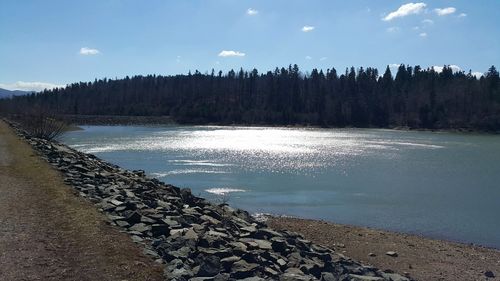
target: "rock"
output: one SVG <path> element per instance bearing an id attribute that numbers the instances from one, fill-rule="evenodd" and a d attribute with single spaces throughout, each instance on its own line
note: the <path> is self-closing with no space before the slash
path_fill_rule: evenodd
<path id="1" fill-rule="evenodd" d="M 394 251 L 388 251 L 387 253 L 386 251 L 386 255 L 393 257 L 398 257 L 398 253 Z"/>
<path id="2" fill-rule="evenodd" d="M 171 256 L 173 260 L 173 258 L 177 258 L 183 260 L 187 258 L 190 254 L 191 253 L 191 249 L 188 247 L 183 247 L 175 251 L 169 251 L 167 254 Z"/>
<path id="3" fill-rule="evenodd" d="M 239 280 L 248 281 L 263 281 L 267 280 L 259 277 L 249 277 L 247 278 L 241 279 Z"/>
<path id="4" fill-rule="evenodd" d="M 321 281 L 336 281 L 339 279 L 335 277 L 332 273 L 328 272 L 323 272 L 321 276 Z"/>
<path id="5" fill-rule="evenodd" d="M 291 269 L 287 269 L 284 274 L 281 275 L 279 279 L 281 281 L 308 281 L 313 280 L 313 278 L 309 276 L 304 275 L 304 273 L 300 270 L 296 268 L 289 268 Z"/>
<path id="6" fill-rule="evenodd" d="M 377 255 L 373 253 L 369 253 L 368 256 L 370 257 L 374 257 Z"/>
<path id="7" fill-rule="evenodd" d="M 353 274 L 349 274 L 349 280 L 354 281 L 382 281 L 385 279 L 381 277 L 366 276 Z"/>
<path id="8" fill-rule="evenodd" d="M 484 276 L 488 278 L 495 278 L 495 274 L 491 271 L 487 270 L 489 271 L 485 271 L 484 274 Z"/>
<path id="9" fill-rule="evenodd" d="M 280 267 L 284 267 L 287 263 L 285 260 L 280 258 L 280 260 L 279 258 L 276 262 Z"/>
<path id="10" fill-rule="evenodd" d="M 192 277 L 194 278 L 190 278 L 189 281 L 213 281 L 214 279 L 214 277 Z"/>
<path id="11" fill-rule="evenodd" d="M 136 235 L 132 235 L 131 237 L 132 239 L 135 243 L 139 243 L 144 241 L 145 240 L 140 237 Z"/>
<path id="12" fill-rule="evenodd" d="M 216 256 L 220 258 L 224 258 L 228 257 L 232 255 L 231 250 L 226 248 L 221 249 L 217 248 L 204 248 L 198 247 L 198 251 L 201 253 L 208 255 L 212 255 Z"/>
<path id="13" fill-rule="evenodd" d="M 185 278 L 189 278 L 193 276 L 194 275 L 192 271 L 183 267 L 181 268 L 177 268 L 165 275 L 171 280 L 177 280 L 174 278 L 180 278 L 178 277 Z M 181 279 L 176 279 L 179 280 L 183 280 Z"/>
<path id="14" fill-rule="evenodd" d="M 214 218 L 210 216 L 206 215 L 203 215 L 199 217 L 201 218 L 199 219 L 210 222 L 213 225 L 217 225 L 221 223 L 221 221 Z"/>
<path id="15" fill-rule="evenodd" d="M 252 277 L 254 270 L 260 265 L 252 263 L 248 263 L 243 260 L 241 260 L 234 263 L 233 264 L 231 268 L 231 274 L 234 278 L 241 279 L 249 277 Z"/>
<path id="16" fill-rule="evenodd" d="M 163 235 L 168 235 L 170 230 L 169 229 L 168 225 L 164 224 L 153 224 L 151 227 L 152 234 L 155 238 L 156 237 Z"/>
<path id="17" fill-rule="evenodd" d="M 183 236 L 184 239 L 193 240 L 198 240 L 199 238 L 198 234 L 192 229 L 190 229 L 186 231 Z"/>
<path id="18" fill-rule="evenodd" d="M 230 275 L 227 273 L 220 273 L 213 277 L 213 280 L 216 281 L 226 281 L 230 279 Z"/>
<path id="19" fill-rule="evenodd" d="M 216 256 L 208 256 L 204 257 L 200 264 L 200 268 L 198 272 L 198 276 L 214 276 L 218 274 L 220 272 L 221 268 L 220 258 Z"/>
<path id="20" fill-rule="evenodd" d="M 215 236 L 228 238 L 230 236 L 225 233 L 220 232 L 211 230 L 207 232 L 206 235 Z"/>
<path id="21" fill-rule="evenodd" d="M 272 248 L 273 250 L 278 252 L 281 253 L 285 252 L 288 248 L 288 245 L 284 239 L 278 238 L 273 238 L 272 241 Z"/>
<path id="22" fill-rule="evenodd" d="M 132 212 L 128 215 L 126 216 L 125 221 L 126 221 L 131 224 L 135 224 L 140 222 L 142 216 L 138 213 L 134 211 L 135 212 Z"/>
<path id="23" fill-rule="evenodd" d="M 315 276 L 316 278 L 320 278 L 321 274 L 321 268 L 323 267 L 318 264 L 314 263 L 307 263 L 301 266 L 300 265 L 300 270 L 302 270 L 305 274 L 309 274 Z"/>
<path id="24" fill-rule="evenodd" d="M 258 248 L 265 250 L 272 250 L 272 243 L 268 241 L 264 240 L 254 240 L 255 243 L 257 243 Z"/>
<path id="25" fill-rule="evenodd" d="M 144 223 L 148 224 L 152 224 L 156 223 L 156 220 L 150 218 L 145 216 L 142 216 L 141 218 L 141 222 Z"/>
<path id="26" fill-rule="evenodd" d="M 114 222 L 116 223 L 116 224 L 121 227 L 126 228 L 130 227 L 130 224 L 128 222 L 120 220 L 118 220 Z"/>
<path id="27" fill-rule="evenodd" d="M 138 232 L 143 233 L 144 233 L 151 230 L 151 226 L 149 226 L 145 224 L 141 223 L 137 223 L 130 227 L 129 230 Z"/>

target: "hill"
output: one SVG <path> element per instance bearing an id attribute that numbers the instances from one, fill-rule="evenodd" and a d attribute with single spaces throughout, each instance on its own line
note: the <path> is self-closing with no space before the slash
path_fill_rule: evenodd
<path id="1" fill-rule="evenodd" d="M 478 79 L 471 73 L 455 72 L 447 65 L 440 72 L 430 69 L 401 65 L 393 77 L 389 66 L 381 76 L 376 68 L 351 68 L 339 75 L 334 68 L 324 71 L 315 69 L 306 74 L 300 72 L 297 65 L 261 73 L 254 69 L 249 72 L 243 70 L 203 74 L 197 71 L 186 75 L 164 76 L 153 75 L 111 80 L 106 79 L 71 84 L 63 89 L 46 90 L 37 94 L 0 102 L 0 111 L 13 113 L 23 112 L 31 106 L 38 105 L 60 114 L 75 115 L 165 116 L 169 116 L 178 123 L 205 124 L 286 125 L 309 125 L 331 127 L 375 127 L 382 128 L 403 127 L 427 129 L 468 129 L 490 131 L 500 131 L 500 80 L 498 71 L 493 65 L 484 76 Z"/>
<path id="2" fill-rule="evenodd" d="M 0 88 L 0 99 L 5 98 L 11 97 L 14 96 L 20 96 L 25 95 L 32 92 L 28 91 L 12 90 L 10 90 Z"/>

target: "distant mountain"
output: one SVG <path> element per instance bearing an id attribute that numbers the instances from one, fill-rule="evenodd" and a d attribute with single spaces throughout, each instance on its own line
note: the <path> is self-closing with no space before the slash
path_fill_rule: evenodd
<path id="1" fill-rule="evenodd" d="M 25 95 L 31 93 L 31 91 L 12 90 L 9 90 L 0 88 L 0 99 L 9 97 L 14 96 Z"/>

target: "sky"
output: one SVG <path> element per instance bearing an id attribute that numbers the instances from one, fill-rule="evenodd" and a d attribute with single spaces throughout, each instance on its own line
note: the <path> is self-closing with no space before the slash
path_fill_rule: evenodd
<path id="1" fill-rule="evenodd" d="M 457 0 L 427 1 L 421 2 L 370 0 L 336 1 L 316 0 L 262 0 L 256 1 L 234 0 L 84 0 L 0 0 L 0 88 L 27 90 L 41 90 L 45 88 L 61 87 L 69 83 L 105 78 L 121 78 L 126 76 L 154 74 L 161 75 L 185 74 L 189 71 L 209 72 L 213 69 L 225 71 L 242 68 L 248 70 L 256 68 L 261 72 L 296 63 L 304 73 L 318 67 L 324 69 L 335 67 L 341 73 L 348 67 L 377 67 L 382 73 L 388 64 L 394 69 L 400 64 L 419 65 L 424 68 L 436 66 L 437 70 L 444 65 L 451 65 L 455 70 L 471 71 L 478 75 L 485 72 L 492 65 L 500 66 L 500 0 L 467 1 Z"/>

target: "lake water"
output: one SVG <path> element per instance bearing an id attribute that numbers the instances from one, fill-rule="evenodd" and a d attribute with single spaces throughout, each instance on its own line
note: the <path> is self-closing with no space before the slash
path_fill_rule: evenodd
<path id="1" fill-rule="evenodd" d="M 70 132 L 63 137 L 63 142 L 78 150 L 92 154 L 128 169 L 143 169 L 150 175 L 173 185 L 191 188 L 194 194 L 216 201 L 228 199 L 231 205 L 245 209 L 251 212 L 281 214 L 425 235 L 431 237 L 473 243 L 500 248 L 500 136 L 449 133 L 416 132 L 370 129 L 309 129 L 258 127 L 174 126 L 83 126 L 84 130 Z"/>

